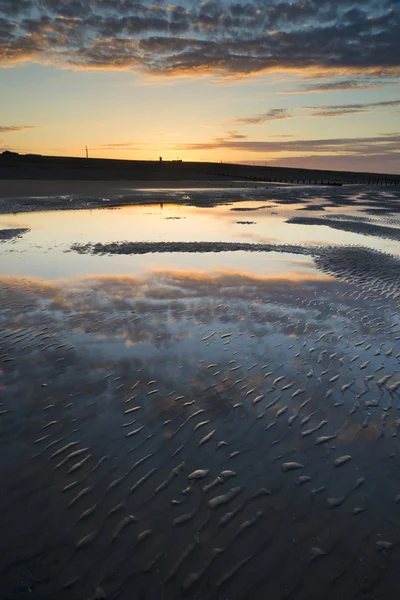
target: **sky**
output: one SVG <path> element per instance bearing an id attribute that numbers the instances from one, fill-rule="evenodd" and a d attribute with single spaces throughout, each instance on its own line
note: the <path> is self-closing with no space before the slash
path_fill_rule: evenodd
<path id="1" fill-rule="evenodd" d="M 140 160 L 179 159 L 187 161 L 216 161 L 298 167 L 400 173 L 400 0 L 218 0 L 206 2 L 153 0 L 0 0 L 0 150 L 51 155 L 84 156 L 87 144 L 90 156 Z"/>

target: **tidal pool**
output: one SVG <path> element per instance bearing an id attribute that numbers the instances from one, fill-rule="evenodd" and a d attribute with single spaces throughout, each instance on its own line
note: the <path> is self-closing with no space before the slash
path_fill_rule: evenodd
<path id="1" fill-rule="evenodd" d="M 365 212 L 365 202 L 373 203 L 372 190 L 340 191 L 341 207 L 332 205 L 340 192 L 326 190 L 322 199 L 330 219 L 374 223 L 373 235 L 336 230 L 326 225 L 286 223 L 293 216 L 315 217 L 320 197 L 302 203 L 310 213 L 289 202 L 296 192 L 289 188 L 283 193 L 258 192 L 258 199 L 203 207 L 162 203 L 109 209 L 8 214 L 0 216 L 0 229 L 30 230 L 0 241 L 0 409 L 2 538 L 0 544 L 1 593 L 3 598 L 247 598 L 393 597 L 397 589 L 397 561 L 400 556 L 400 451 L 397 433 L 400 425 L 400 335 L 399 242 L 382 236 L 381 226 L 398 228 L 398 214 L 372 216 Z M 115 253 L 93 253 L 93 243 L 213 242 L 267 244 L 268 251 L 187 252 Z M 376 208 L 389 202 L 383 192 L 375 198 Z M 302 201 L 313 189 L 302 188 Z"/>

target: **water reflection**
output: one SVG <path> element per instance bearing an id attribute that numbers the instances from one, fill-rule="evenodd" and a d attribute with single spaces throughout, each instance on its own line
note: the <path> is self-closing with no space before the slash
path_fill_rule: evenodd
<path id="1" fill-rule="evenodd" d="M 2 267 L 4 273 L 54 278 L 61 276 L 69 277 L 89 273 L 105 274 L 110 272 L 139 274 L 160 265 L 159 258 L 155 261 L 149 257 L 129 259 L 120 256 L 106 259 L 93 256 L 76 258 L 72 253 L 65 253 L 75 244 L 91 244 L 127 241 L 132 242 L 248 242 L 270 244 L 315 245 L 332 245 L 367 244 L 371 248 L 399 255 L 399 248 L 397 230 L 399 226 L 398 190 L 385 191 L 352 186 L 336 189 L 299 187 L 294 187 L 246 190 L 130 191 L 129 201 L 144 202 L 140 205 L 91 210 L 70 210 L 8 214 L 0 218 L 0 227 L 30 229 L 18 243 L 1 242 L 1 251 L 5 258 Z M 226 256 L 219 264 L 214 257 L 189 257 L 183 256 L 163 257 L 161 267 L 178 268 L 214 269 L 228 266 L 249 269 L 249 256 Z M 255 272 L 261 273 L 273 263 L 268 259 L 268 264 L 260 257 L 252 257 Z M 52 198 L 44 198 L 45 206 L 52 206 Z M 123 203 L 124 195 L 118 198 Z M 251 225 L 242 225 L 251 220 Z"/>
<path id="2" fill-rule="evenodd" d="M 3 276 L 0 281 L 0 407 L 2 491 L 0 502 L 4 525 L 0 547 L 3 597 L 56 598 L 178 598 L 231 598 L 298 597 L 351 597 L 372 587 L 379 593 L 391 598 L 396 575 L 397 537 L 397 496 L 400 323 L 397 301 L 308 269 L 265 277 L 246 272 L 206 272 L 159 271 L 140 276 L 97 276 L 52 282 Z M 334 460 L 349 455 L 348 463 L 335 467 Z"/>

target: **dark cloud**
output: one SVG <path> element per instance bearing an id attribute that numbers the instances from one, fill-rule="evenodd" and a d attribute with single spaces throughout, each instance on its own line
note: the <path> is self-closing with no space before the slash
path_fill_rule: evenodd
<path id="1" fill-rule="evenodd" d="M 86 0 L 41 0 L 37 3 L 41 11 L 45 11 L 52 15 L 74 18 L 76 17 L 81 18 L 91 14 L 90 1 Z M 31 2 L 31 4 L 35 4 L 35 2 Z"/>
<path id="2" fill-rule="evenodd" d="M 391 0 L 290 0 L 251 0 L 240 2 L 230 0 L 190 1 L 170 5 L 166 2 L 145 0 L 0 0 L 0 61 L 7 65 L 13 61 L 26 60 L 49 62 L 82 68 L 138 69 L 157 74 L 217 73 L 225 76 L 246 75 L 268 71 L 294 69 L 308 73 L 351 73 L 398 76 L 400 72 L 400 19 L 398 3 Z"/>
<path id="3" fill-rule="evenodd" d="M 32 0 L 0 0 L 0 13 L 11 16 L 16 16 L 29 11 L 33 8 L 33 4 Z"/>

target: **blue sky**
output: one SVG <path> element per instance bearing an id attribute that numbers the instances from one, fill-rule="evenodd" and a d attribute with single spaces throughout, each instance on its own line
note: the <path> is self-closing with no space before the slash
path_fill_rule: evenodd
<path id="1" fill-rule="evenodd" d="M 140 159 L 175 158 L 340 169 L 400 172 L 400 24 L 399 3 L 392 0 L 322 0 L 274 1 L 262 0 L 170 3 L 121 0 L 0 0 L 0 80 L 1 92 L 0 150 L 82 156 L 87 143 L 91 156 Z"/>

